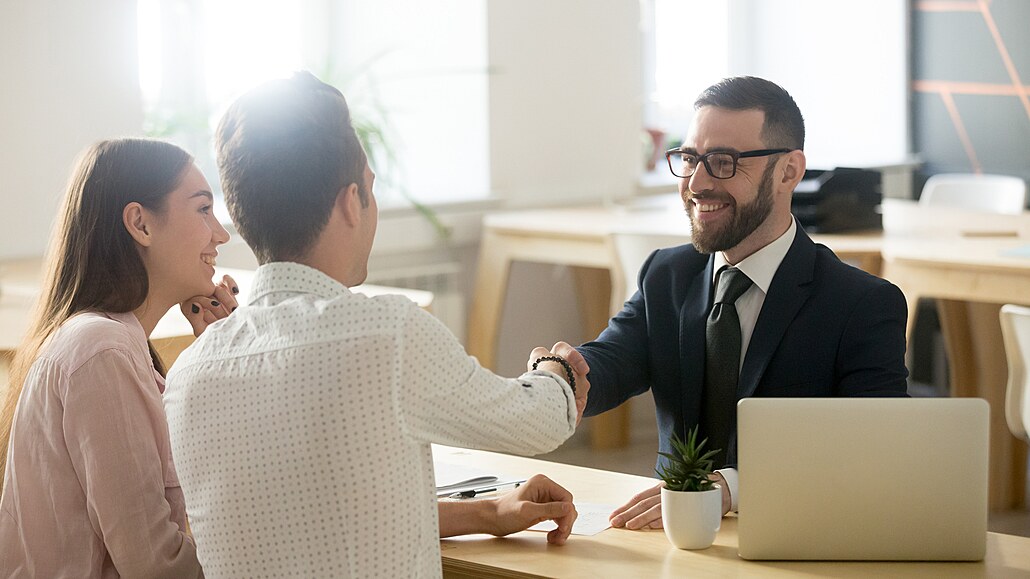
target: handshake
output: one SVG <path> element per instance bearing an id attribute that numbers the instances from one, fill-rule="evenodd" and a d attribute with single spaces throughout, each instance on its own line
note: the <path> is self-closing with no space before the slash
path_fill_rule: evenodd
<path id="1" fill-rule="evenodd" d="M 542 347 L 537 347 L 533 349 L 527 362 L 527 372 L 536 369 L 549 371 L 566 379 L 572 386 L 574 380 L 574 390 L 577 413 L 577 426 L 582 419 L 590 386 L 587 376 L 589 369 L 585 359 L 577 350 L 567 343 L 558 341 L 550 350 Z M 553 359 L 555 357 L 564 361 L 567 365 Z"/>

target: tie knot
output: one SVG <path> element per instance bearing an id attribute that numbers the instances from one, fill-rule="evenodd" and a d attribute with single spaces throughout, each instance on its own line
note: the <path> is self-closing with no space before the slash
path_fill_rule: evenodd
<path id="1" fill-rule="evenodd" d="M 722 270 L 717 278 L 715 303 L 720 304 L 732 304 L 754 283 L 742 272 L 738 268 L 729 267 Z"/>

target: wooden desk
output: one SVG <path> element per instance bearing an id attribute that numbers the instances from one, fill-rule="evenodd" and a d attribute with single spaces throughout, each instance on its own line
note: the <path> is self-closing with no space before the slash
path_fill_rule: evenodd
<path id="1" fill-rule="evenodd" d="M 1004 250 L 1028 245 L 1030 239 L 1010 237 L 985 238 L 956 237 L 943 241 L 890 238 L 883 244 L 884 276 L 902 289 L 909 304 L 910 324 L 919 298 L 937 298 L 943 333 L 948 353 L 952 395 L 985 398 L 991 406 L 990 503 L 995 510 L 1025 507 L 1027 444 L 1011 435 L 1004 415 L 1007 369 L 999 322 L 999 310 L 1003 303 L 1030 305 L 1030 259 L 1023 257 L 1007 257 L 1000 254 Z"/>
<path id="2" fill-rule="evenodd" d="M 667 540 L 663 531 L 634 531 L 610 529 L 591 537 L 571 536 L 565 546 L 547 546 L 545 533 L 524 531 L 502 539 L 478 535 L 441 540 L 444 576 L 455 578 L 579 577 L 592 579 L 598 577 L 782 577 L 803 575 L 813 577 L 1030 577 L 1030 538 L 988 533 L 986 559 L 981 563 L 869 562 L 749 562 L 737 556 L 737 526 L 735 517 L 725 517 L 713 547 L 704 550 L 690 551 L 676 549 Z M 637 492 L 655 484 L 653 479 L 499 454 L 434 446 L 434 457 L 445 462 L 492 470 L 519 477 L 542 473 L 569 489 L 578 501 L 618 505 Z"/>
<path id="3" fill-rule="evenodd" d="M 39 257 L 0 262 L 0 358 L 10 358 L 20 343 L 27 329 L 35 300 L 40 291 L 42 272 L 42 261 Z M 187 320 L 180 313 L 178 307 L 173 307 L 159 322 L 151 336 L 151 341 L 167 367 L 171 365 L 180 353 L 194 341 L 192 328 Z M 354 291 L 368 295 L 399 294 L 406 296 L 424 309 L 430 310 L 433 298 L 432 292 L 366 284 L 355 287 Z M 217 268 L 217 280 L 227 273 L 237 281 L 241 291 L 237 298 L 240 303 L 246 303 L 254 272 L 250 270 L 227 268 Z"/>

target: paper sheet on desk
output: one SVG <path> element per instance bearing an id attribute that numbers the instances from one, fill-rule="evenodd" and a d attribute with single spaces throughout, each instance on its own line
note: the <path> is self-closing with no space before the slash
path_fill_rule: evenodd
<path id="1" fill-rule="evenodd" d="M 482 482 L 492 482 L 497 480 L 496 474 L 487 471 L 483 469 L 473 468 L 434 460 L 434 471 L 437 488 L 454 485 L 464 481 L 479 479 L 489 479 Z"/>
<path id="2" fill-rule="evenodd" d="M 444 461 L 434 460 L 434 471 L 437 496 L 448 496 L 459 491 L 482 488 L 493 485 L 502 485 L 509 481 L 521 480 L 502 473 L 488 471 L 481 469 L 448 463 Z"/>
<path id="3" fill-rule="evenodd" d="M 573 524 L 572 535 L 589 536 L 595 535 L 610 527 L 609 514 L 614 511 L 616 507 L 612 505 L 576 502 L 575 505 L 579 516 Z M 558 527 L 553 521 L 544 521 L 529 528 L 528 530 L 548 532 Z"/>

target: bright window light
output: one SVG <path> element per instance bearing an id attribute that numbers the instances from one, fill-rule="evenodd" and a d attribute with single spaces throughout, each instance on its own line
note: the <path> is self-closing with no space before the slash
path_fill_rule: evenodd
<path id="1" fill-rule="evenodd" d="M 305 68 L 346 94 L 355 122 L 381 130 L 386 151 L 370 151 L 377 175 L 377 195 L 381 206 L 403 205 L 405 195 L 426 204 L 477 198 L 489 195 L 486 0 L 330 0 L 138 0 L 140 81 L 150 135 L 168 138 L 192 151 L 213 185 L 217 182 L 212 147 L 212 132 L 225 108 L 243 92 L 264 81 Z"/>
<path id="2" fill-rule="evenodd" d="M 673 141 L 685 135 L 693 116 L 692 102 L 700 92 L 724 76 L 753 75 L 766 78 L 784 87 L 798 103 L 806 120 L 806 151 L 810 168 L 831 169 L 838 166 L 874 167 L 909 162 L 907 43 L 909 3 L 899 0 L 872 0 L 857 3 L 804 0 L 769 2 L 754 0 L 644 0 L 651 13 L 648 31 L 652 56 L 645 62 L 646 82 L 650 92 L 645 114 L 649 128 L 660 129 Z"/>
<path id="3" fill-rule="evenodd" d="M 728 75 L 729 65 L 729 52 L 727 48 L 728 30 L 728 0 L 654 0 L 654 91 L 651 95 L 648 114 L 649 122 L 666 131 L 671 139 L 682 139 L 693 116 L 693 103 L 698 94 L 714 82 Z"/>
<path id="4" fill-rule="evenodd" d="M 225 106 L 245 90 L 271 78 L 285 77 L 303 67 L 302 44 L 302 16 L 303 4 L 290 0 L 217 0 L 203 3 L 205 21 L 203 43 L 206 54 L 204 60 L 205 85 L 209 102 Z"/>

